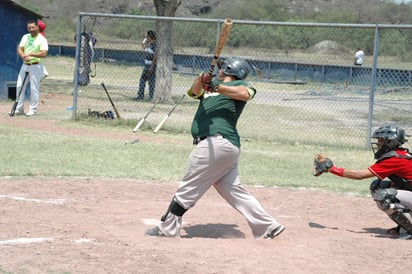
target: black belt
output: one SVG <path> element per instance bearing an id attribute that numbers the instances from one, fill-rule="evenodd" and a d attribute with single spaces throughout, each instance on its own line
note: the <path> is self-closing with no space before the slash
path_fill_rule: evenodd
<path id="1" fill-rule="evenodd" d="M 201 137 L 195 137 L 193 140 L 193 145 L 196 145 L 201 141 L 207 138 L 209 136 L 205 136 Z"/>
<path id="2" fill-rule="evenodd" d="M 39 64 L 39 62 L 36 62 L 32 63 L 24 63 L 29 66 L 31 65 L 35 65 Z"/>

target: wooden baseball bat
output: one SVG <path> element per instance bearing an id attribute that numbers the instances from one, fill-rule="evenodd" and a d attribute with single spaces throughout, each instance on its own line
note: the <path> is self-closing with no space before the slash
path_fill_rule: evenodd
<path id="1" fill-rule="evenodd" d="M 231 29 L 233 25 L 233 22 L 231 18 L 226 18 L 224 21 L 219 37 L 215 51 L 215 52 L 209 71 L 209 75 L 213 75 L 218 59 L 225 45 L 230 33 Z"/>
<path id="2" fill-rule="evenodd" d="M 26 72 L 23 80 L 22 85 L 17 95 L 17 92 L 16 95 L 16 99 L 9 114 L 10 117 L 13 117 L 15 114 L 18 103 L 20 99 L 20 97 L 23 91 L 23 89 L 25 90 L 27 86 L 26 83 L 27 78 L 29 73 L 27 72 Z"/>
<path id="3" fill-rule="evenodd" d="M 179 99 L 171 110 L 163 119 L 157 126 L 154 130 L 154 131 L 152 132 L 157 133 L 164 124 L 166 121 L 170 116 L 175 109 L 180 103 L 185 96 L 185 95 L 184 93 L 180 99 Z"/>
<path id="4" fill-rule="evenodd" d="M 133 130 L 134 133 L 138 131 L 138 130 L 147 118 L 148 116 L 153 110 L 159 101 L 158 99 L 145 115 L 138 123 Z"/>
<path id="5" fill-rule="evenodd" d="M 107 89 L 106 88 L 104 83 L 102 82 L 101 84 L 104 89 L 111 104 L 115 112 L 118 119 L 121 119 L 121 117 L 116 107 L 113 102 Z"/>

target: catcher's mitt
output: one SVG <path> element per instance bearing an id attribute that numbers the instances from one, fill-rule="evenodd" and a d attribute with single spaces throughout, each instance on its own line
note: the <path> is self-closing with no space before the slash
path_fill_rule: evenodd
<path id="1" fill-rule="evenodd" d="M 316 155 L 315 154 L 314 163 L 314 168 L 313 175 L 315 176 L 319 176 L 323 173 L 326 172 L 330 171 L 329 170 L 333 165 L 333 163 L 325 154 L 321 153 Z"/>

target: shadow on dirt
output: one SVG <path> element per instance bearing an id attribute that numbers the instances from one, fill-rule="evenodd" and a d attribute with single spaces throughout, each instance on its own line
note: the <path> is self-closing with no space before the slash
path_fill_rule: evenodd
<path id="1" fill-rule="evenodd" d="M 224 238 L 228 239 L 241 238 L 245 238 L 245 234 L 237 229 L 238 226 L 233 224 L 212 224 L 208 223 L 208 224 L 188 226 L 183 228 L 187 235 L 182 235 L 182 238 Z"/>
<path id="2" fill-rule="evenodd" d="M 354 233 L 374 234 L 373 237 L 384 238 L 394 238 L 393 235 L 388 234 L 387 230 L 382 228 L 372 227 L 368 228 L 363 228 L 362 231 L 358 231 L 346 229 L 346 231 L 348 231 Z M 309 222 L 308 224 L 310 228 L 325 229 L 330 229 L 337 230 L 340 228 L 336 227 L 330 227 L 322 225 L 318 223 L 313 222 Z"/>

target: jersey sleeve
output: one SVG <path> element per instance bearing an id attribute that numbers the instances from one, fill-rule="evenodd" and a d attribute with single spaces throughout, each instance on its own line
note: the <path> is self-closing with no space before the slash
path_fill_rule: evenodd
<path id="1" fill-rule="evenodd" d="M 25 35 L 23 35 L 19 43 L 19 47 L 24 47 L 26 45 L 28 36 L 27 34 Z"/>

